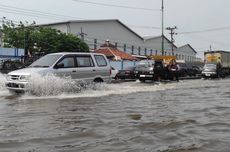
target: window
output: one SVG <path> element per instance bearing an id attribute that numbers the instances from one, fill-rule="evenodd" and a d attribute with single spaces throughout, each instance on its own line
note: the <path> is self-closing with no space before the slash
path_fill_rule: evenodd
<path id="1" fill-rule="evenodd" d="M 105 56 L 99 55 L 95 55 L 95 58 L 98 66 L 107 66 L 107 63 L 104 57 Z"/>
<path id="2" fill-rule="evenodd" d="M 77 66 L 80 67 L 93 67 L 94 65 L 93 61 L 92 60 L 91 56 L 77 56 L 76 58 L 77 62 Z"/>
<path id="3" fill-rule="evenodd" d="M 71 68 L 75 67 L 74 62 L 74 58 L 72 57 L 66 57 L 62 59 L 58 64 L 58 65 L 62 65 L 63 68 Z"/>
<path id="4" fill-rule="evenodd" d="M 62 55 L 57 55 L 49 54 L 51 55 L 46 55 L 42 57 L 30 65 L 30 67 L 49 67 L 53 65 Z"/>

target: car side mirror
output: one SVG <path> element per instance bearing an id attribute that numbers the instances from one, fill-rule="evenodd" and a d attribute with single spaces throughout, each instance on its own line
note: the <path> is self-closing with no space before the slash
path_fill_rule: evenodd
<path id="1" fill-rule="evenodd" d="M 55 65 L 54 68 L 55 69 L 64 68 L 64 63 L 59 63 Z"/>

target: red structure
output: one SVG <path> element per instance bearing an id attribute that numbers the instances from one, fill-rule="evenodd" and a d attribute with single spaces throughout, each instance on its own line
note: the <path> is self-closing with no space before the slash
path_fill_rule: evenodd
<path id="1" fill-rule="evenodd" d="M 128 60 L 132 61 L 135 60 L 139 60 L 135 57 L 134 57 L 131 55 L 121 51 L 120 50 L 116 48 L 116 46 L 110 43 L 109 43 L 108 39 L 105 44 L 101 45 L 102 46 L 98 49 L 94 51 L 97 53 L 100 53 L 105 55 L 108 59 L 113 60 Z"/>

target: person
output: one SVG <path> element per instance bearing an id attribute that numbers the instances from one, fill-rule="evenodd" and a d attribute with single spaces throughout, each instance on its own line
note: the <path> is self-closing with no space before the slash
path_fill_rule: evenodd
<path id="1" fill-rule="evenodd" d="M 216 68 L 217 70 L 216 69 L 217 75 L 217 77 L 223 76 L 222 71 L 222 67 L 221 62 L 217 62 Z"/>
<path id="2" fill-rule="evenodd" d="M 178 77 L 179 73 L 179 70 L 180 68 L 175 59 L 172 59 L 169 63 L 168 69 L 171 77 L 173 81 L 176 81 L 174 80 L 179 81 L 179 75 Z"/>

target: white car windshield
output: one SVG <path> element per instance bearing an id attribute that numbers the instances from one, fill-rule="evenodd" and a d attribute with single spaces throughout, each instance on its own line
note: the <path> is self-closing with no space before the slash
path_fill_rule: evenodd
<path id="1" fill-rule="evenodd" d="M 50 55 L 46 55 L 42 57 L 30 65 L 29 67 L 49 67 L 53 65 L 55 62 L 56 64 L 56 61 L 63 55 L 51 54 Z"/>
<path id="2" fill-rule="evenodd" d="M 144 61 L 140 61 L 137 66 L 138 67 L 149 67 L 153 66 L 155 62 L 153 61 L 146 61 L 142 60 Z"/>
<path id="3" fill-rule="evenodd" d="M 214 64 L 205 64 L 204 68 L 216 68 L 216 65 Z"/>

